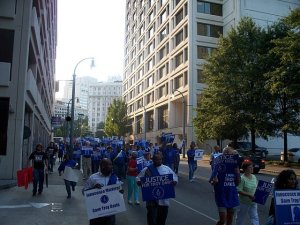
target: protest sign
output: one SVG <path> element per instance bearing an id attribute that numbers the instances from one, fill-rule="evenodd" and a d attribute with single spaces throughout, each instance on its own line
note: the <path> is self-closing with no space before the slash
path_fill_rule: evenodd
<path id="1" fill-rule="evenodd" d="M 85 199 L 86 203 L 88 218 L 92 219 L 105 216 L 113 215 L 122 212 L 126 210 L 124 201 L 123 196 L 119 191 L 121 189 L 121 185 L 119 184 L 114 184 L 116 185 L 111 185 L 103 187 L 100 189 L 94 189 L 85 191 L 84 194 Z"/>
<path id="2" fill-rule="evenodd" d="M 137 163 L 138 172 L 139 172 L 143 169 L 143 165 L 144 157 L 142 156 L 140 157 L 139 157 L 136 159 Z"/>
<path id="3" fill-rule="evenodd" d="M 173 179 L 173 175 L 171 174 L 165 174 L 167 175 L 155 176 L 149 176 L 141 177 L 141 181 L 142 185 L 141 184 L 142 192 L 142 197 L 143 201 L 149 201 L 163 199 L 171 198 L 175 198 L 175 192 L 174 187 L 172 183 Z"/>
<path id="4" fill-rule="evenodd" d="M 265 204 L 270 193 L 272 191 L 273 185 L 272 183 L 265 181 L 259 180 L 258 183 L 254 196 L 255 197 L 254 202 L 258 203 L 259 204 L 263 205 Z"/>
<path id="5" fill-rule="evenodd" d="M 276 224 L 281 225 L 300 225 L 300 190 L 275 190 L 274 192 L 275 208 Z"/>
<path id="6" fill-rule="evenodd" d="M 204 150 L 200 149 L 195 149 L 195 153 L 194 160 L 202 160 L 203 158 L 203 156 Z"/>

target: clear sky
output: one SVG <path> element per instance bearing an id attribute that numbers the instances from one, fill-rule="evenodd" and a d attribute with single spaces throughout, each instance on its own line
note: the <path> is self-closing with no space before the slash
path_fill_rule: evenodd
<path id="1" fill-rule="evenodd" d="M 88 57 L 94 57 L 96 66 L 91 71 L 90 66 L 91 62 L 87 60 L 79 64 L 76 70 L 76 76 L 90 76 L 95 77 L 100 81 L 106 81 L 108 76 L 114 76 L 118 75 L 122 76 L 124 51 L 125 11 L 126 0 L 58 0 L 57 41 L 56 70 L 56 80 L 71 80 L 76 64 L 82 59 Z M 60 89 L 62 92 L 64 82 L 60 82 Z M 59 92 L 55 97 L 61 97 L 63 93 Z"/>

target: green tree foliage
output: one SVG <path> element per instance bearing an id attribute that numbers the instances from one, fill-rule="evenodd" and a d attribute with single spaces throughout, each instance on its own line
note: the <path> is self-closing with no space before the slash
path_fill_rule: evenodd
<path id="1" fill-rule="evenodd" d="M 272 37 L 271 44 L 273 45 L 271 50 L 269 52 L 269 58 L 275 58 L 276 62 L 275 64 L 266 75 L 266 76 L 269 81 L 267 85 L 266 85 L 273 97 L 276 104 L 271 113 L 274 124 L 276 124 L 278 131 L 283 134 L 284 140 L 284 161 L 287 161 L 287 133 L 298 134 L 300 133 L 300 118 L 299 114 L 300 108 L 300 8 L 295 9 L 297 10 L 292 11 L 290 15 L 284 18 L 277 23 L 270 27 L 269 32 Z"/>
<path id="2" fill-rule="evenodd" d="M 263 75 L 267 69 L 266 63 L 264 59 L 266 55 L 265 39 L 267 38 L 266 33 L 249 18 L 244 18 L 235 29 L 231 30 L 226 37 L 220 38 L 218 47 L 208 58 L 203 70 L 204 80 L 207 86 L 203 91 L 200 98 L 200 104 L 197 110 L 197 116 L 194 121 L 197 137 L 201 140 L 223 138 L 234 140 L 248 135 L 249 130 L 253 136 L 258 135 L 265 137 L 270 131 L 268 121 L 266 117 L 269 104 L 269 95 L 264 87 L 266 82 Z"/>
<path id="3" fill-rule="evenodd" d="M 108 109 L 108 112 L 105 123 L 104 130 L 107 136 L 124 136 L 131 131 L 131 126 L 128 126 L 127 105 L 124 101 L 118 99 L 114 99 L 112 103 Z"/>

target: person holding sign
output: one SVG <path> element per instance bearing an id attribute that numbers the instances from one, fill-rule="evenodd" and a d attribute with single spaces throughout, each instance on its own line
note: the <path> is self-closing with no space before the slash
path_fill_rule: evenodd
<path id="1" fill-rule="evenodd" d="M 107 186 L 115 184 L 121 184 L 123 183 L 119 181 L 117 176 L 112 173 L 113 165 L 111 160 L 107 158 L 103 158 L 100 162 L 100 172 L 95 173 L 91 175 L 85 183 L 83 191 L 87 191 L 88 190 L 97 188 L 100 189 L 105 186 Z M 92 219 L 90 219 L 89 224 L 92 225 L 115 225 L 115 215 L 108 215 L 110 216 L 105 216 Z"/>
<path id="2" fill-rule="evenodd" d="M 236 186 L 240 183 L 240 175 L 238 163 L 239 157 L 237 153 L 236 155 L 234 149 L 230 147 L 227 147 L 223 149 L 223 154 L 214 159 L 213 164 L 213 169 L 212 174 L 209 180 L 210 183 L 214 186 L 215 200 L 219 213 L 219 220 L 216 225 L 221 225 L 225 224 L 228 225 L 232 225 L 234 215 L 239 205 L 239 201 L 238 194 Z"/>
<path id="3" fill-rule="evenodd" d="M 174 186 L 178 183 L 178 178 L 171 168 L 167 166 L 162 164 L 162 153 L 157 153 L 153 155 L 153 164 L 143 169 L 138 175 L 136 179 L 138 185 L 142 187 L 143 200 L 147 199 L 146 200 L 147 216 L 147 225 L 165 225 L 168 213 L 168 209 L 170 204 L 169 198 L 175 198 Z M 151 188 L 151 192 L 147 191 Z"/>
<path id="4" fill-rule="evenodd" d="M 250 162 L 244 162 L 242 165 L 242 169 L 244 173 L 241 177 L 241 181 L 238 187 L 239 198 L 240 202 L 240 208 L 238 212 L 237 213 L 236 225 L 243 225 L 245 217 L 248 213 L 252 225 L 259 225 L 259 219 L 257 209 L 257 203 L 256 203 L 252 201 L 256 198 L 254 196 L 258 182 L 255 175 L 251 174 L 253 173 L 253 164 Z"/>
<path id="5" fill-rule="evenodd" d="M 60 165 L 58 168 L 59 176 L 63 175 L 65 185 L 68 196 L 67 197 L 69 200 L 71 197 L 71 187 L 73 192 L 74 190 L 75 192 L 75 187 L 78 181 L 78 177 L 74 171 L 73 170 L 73 169 L 76 165 L 77 164 L 75 160 L 69 159 L 69 155 L 67 154 L 64 155 L 64 160 Z"/>
<path id="6" fill-rule="evenodd" d="M 284 170 L 280 172 L 276 179 L 274 189 L 276 190 L 282 190 L 297 189 L 298 187 L 298 183 L 296 174 L 293 170 L 289 169 L 288 170 Z M 275 211 L 275 206 L 274 197 L 271 201 L 271 203 L 269 211 L 269 216 L 266 224 L 271 225 L 276 225 L 276 221 L 275 216 L 276 216 Z"/>

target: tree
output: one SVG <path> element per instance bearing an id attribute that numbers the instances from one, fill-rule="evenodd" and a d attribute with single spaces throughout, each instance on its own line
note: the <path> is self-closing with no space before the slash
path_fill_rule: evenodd
<path id="1" fill-rule="evenodd" d="M 114 99 L 111 105 L 109 106 L 104 128 L 104 130 L 107 136 L 124 136 L 131 131 L 131 126 L 128 126 L 127 105 L 124 101 L 118 99 Z"/>
<path id="2" fill-rule="evenodd" d="M 266 85 L 273 97 L 276 104 L 272 111 L 272 117 L 273 121 L 276 125 L 279 132 L 282 132 L 284 140 L 284 161 L 287 161 L 287 133 L 300 134 L 300 117 L 299 113 L 300 109 L 300 8 L 297 8 L 288 16 L 282 19 L 277 23 L 270 27 L 269 32 L 273 39 L 271 40 L 272 48 L 269 52 L 269 58 L 275 58 L 276 62 L 273 67 L 270 68 L 270 72 L 266 73 L 265 75 L 269 81 L 267 85 Z"/>
<path id="3" fill-rule="evenodd" d="M 255 136 L 258 135 L 266 138 L 271 131 L 269 120 L 267 117 L 270 104 L 270 96 L 265 88 L 266 80 L 263 75 L 267 70 L 267 66 L 264 60 L 267 52 L 265 45 L 266 33 L 249 18 L 243 18 L 237 27 L 231 30 L 226 37 L 221 37 L 217 49 L 208 57 L 203 69 L 204 80 L 207 86 L 201 95 L 200 102 L 197 111 L 197 116 L 194 121 L 197 136 L 200 140 L 225 138 L 235 141 L 239 138 L 246 137 L 250 131 L 254 150 L 255 146 Z"/>

